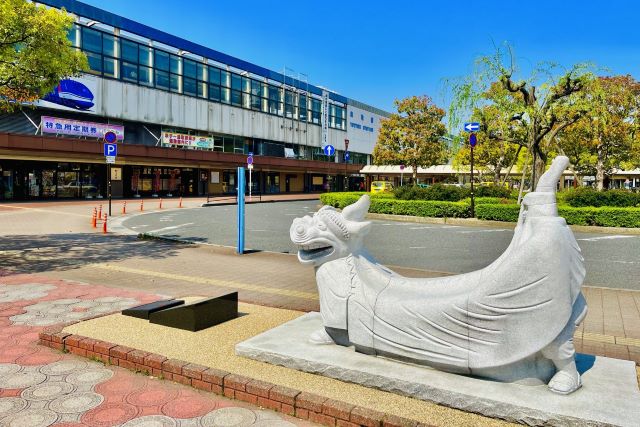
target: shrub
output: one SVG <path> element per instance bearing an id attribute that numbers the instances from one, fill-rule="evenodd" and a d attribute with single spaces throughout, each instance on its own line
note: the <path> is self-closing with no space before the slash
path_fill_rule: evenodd
<path id="1" fill-rule="evenodd" d="M 439 184 L 435 184 L 427 188 L 423 188 L 415 186 L 405 186 L 397 188 L 394 192 L 396 199 L 405 200 L 421 200 L 444 201 L 459 201 L 469 196 L 470 191 L 468 188 Z"/>
<path id="2" fill-rule="evenodd" d="M 511 190 L 502 186 L 493 185 L 483 186 L 474 187 L 474 193 L 476 197 L 482 197 L 505 198 L 511 198 Z"/>
<path id="3" fill-rule="evenodd" d="M 464 202 L 449 202 L 418 200 L 399 200 L 387 197 L 380 197 L 376 194 L 371 197 L 371 204 L 369 212 L 373 213 L 429 217 L 457 217 L 464 218 L 470 216 L 470 207 L 468 203 Z M 321 202 L 326 205 L 330 205 L 341 209 L 357 201 L 361 194 L 355 193 L 325 193 L 320 196 Z"/>
<path id="4" fill-rule="evenodd" d="M 516 200 L 508 198 L 488 197 L 476 197 L 474 201 L 475 205 L 488 204 L 516 204 L 517 202 Z M 470 203 L 470 198 L 466 199 L 464 200 Z"/>
<path id="5" fill-rule="evenodd" d="M 478 219 L 500 221 L 517 222 L 520 210 L 520 206 L 516 204 L 479 204 L 475 209 L 475 214 Z"/>
<path id="6" fill-rule="evenodd" d="M 561 198 L 569 205 L 575 207 L 599 207 L 603 206 L 620 207 L 633 207 L 640 206 L 640 193 L 635 193 L 625 190 L 612 190 L 598 191 L 589 187 L 567 190 L 561 193 Z"/>

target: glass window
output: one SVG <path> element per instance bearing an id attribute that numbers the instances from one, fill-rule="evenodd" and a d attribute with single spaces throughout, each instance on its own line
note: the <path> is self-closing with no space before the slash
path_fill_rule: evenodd
<path id="1" fill-rule="evenodd" d="M 242 90 L 242 81 L 240 76 L 235 74 L 231 74 L 231 88 L 234 90 L 238 90 L 238 91 Z"/>
<path id="2" fill-rule="evenodd" d="M 230 103 L 230 89 L 226 88 L 221 88 L 221 101 L 225 103 Z"/>
<path id="3" fill-rule="evenodd" d="M 220 74 L 220 85 L 223 87 L 229 87 L 230 83 L 230 73 L 226 71 L 222 71 L 221 69 Z"/>
<path id="4" fill-rule="evenodd" d="M 99 54 L 94 53 L 90 52 L 85 52 L 86 55 L 88 60 L 89 66 L 91 70 L 100 73 L 102 70 L 102 56 Z"/>
<path id="5" fill-rule="evenodd" d="M 196 66 L 196 78 L 199 80 L 204 81 L 205 79 L 205 65 L 201 63 L 197 63 Z"/>
<path id="6" fill-rule="evenodd" d="M 224 152 L 234 152 L 234 138 L 232 137 L 224 137 Z"/>
<path id="7" fill-rule="evenodd" d="M 68 40 L 70 41 L 72 46 L 76 46 L 76 33 L 77 27 L 74 23 L 73 25 L 68 32 L 67 35 Z"/>
<path id="8" fill-rule="evenodd" d="M 234 90 L 232 90 L 231 93 L 231 103 L 232 105 L 241 106 L 242 104 L 242 96 L 241 92 Z"/>
<path id="9" fill-rule="evenodd" d="M 139 50 L 139 63 L 142 65 L 148 66 L 152 66 L 152 49 L 149 47 L 140 45 L 138 46 Z"/>
<path id="10" fill-rule="evenodd" d="M 187 59 L 183 59 L 183 76 L 184 76 L 195 79 L 196 77 L 196 64 L 194 61 Z"/>
<path id="11" fill-rule="evenodd" d="M 205 97 L 205 95 L 206 83 L 199 81 L 197 83 L 197 96 L 200 97 Z"/>
<path id="12" fill-rule="evenodd" d="M 121 78 L 126 81 L 138 82 L 138 74 L 137 65 L 129 63 L 123 61 L 121 64 Z"/>
<path id="13" fill-rule="evenodd" d="M 244 153 L 244 146 L 245 146 L 243 138 L 234 138 L 234 152 L 237 153 Z"/>
<path id="14" fill-rule="evenodd" d="M 304 95 L 300 95 L 299 98 L 298 118 L 302 121 L 306 121 L 308 116 L 307 113 L 307 97 Z"/>
<path id="15" fill-rule="evenodd" d="M 136 63 L 137 65 L 138 59 L 138 47 L 137 43 L 136 43 L 122 39 L 121 42 L 121 53 L 120 57 L 125 61 L 132 63 Z"/>
<path id="16" fill-rule="evenodd" d="M 104 55 L 113 56 L 111 57 L 115 56 L 115 45 L 116 41 L 113 35 L 103 34 L 102 36 L 103 46 L 102 51 Z"/>
<path id="17" fill-rule="evenodd" d="M 216 85 L 211 85 L 210 83 L 209 88 L 209 99 L 216 101 L 220 101 L 221 99 L 220 87 Z"/>
<path id="18" fill-rule="evenodd" d="M 374 122 L 374 118 L 372 116 L 370 122 L 371 120 L 371 124 L 375 123 Z"/>
<path id="19" fill-rule="evenodd" d="M 103 62 L 103 75 L 111 77 L 115 77 L 115 59 L 111 58 L 104 57 Z"/>
<path id="20" fill-rule="evenodd" d="M 166 71 L 170 70 L 169 69 L 169 54 L 155 49 L 154 64 L 155 68 L 158 69 Z"/>
<path id="21" fill-rule="evenodd" d="M 353 111 L 350 112 L 350 117 L 353 118 Z"/>
<path id="22" fill-rule="evenodd" d="M 140 66 L 139 69 L 139 83 L 145 85 L 151 85 L 153 84 L 152 75 L 152 69 L 148 67 Z"/>
<path id="23" fill-rule="evenodd" d="M 252 95 L 261 96 L 262 88 L 261 82 L 255 80 L 251 80 L 251 93 Z"/>
<path id="24" fill-rule="evenodd" d="M 245 92 L 249 93 L 251 89 L 251 80 L 245 77 L 242 77 L 242 91 Z"/>
<path id="25" fill-rule="evenodd" d="M 170 55 L 170 72 L 176 74 L 180 74 L 180 58 L 174 55 Z"/>
<path id="26" fill-rule="evenodd" d="M 216 68 L 212 67 L 208 67 L 208 82 L 212 84 L 219 85 L 220 85 L 220 70 Z"/>
<path id="27" fill-rule="evenodd" d="M 262 99 L 259 96 L 251 95 L 251 107 L 252 109 L 261 110 L 262 103 Z"/>
<path id="28" fill-rule="evenodd" d="M 223 151 L 224 145 L 224 141 L 223 137 L 215 136 L 213 138 L 213 147 L 214 151 Z"/>
<path id="29" fill-rule="evenodd" d="M 183 93 L 189 95 L 195 96 L 196 94 L 196 82 L 194 79 L 186 78 L 187 77 L 183 78 Z"/>
<path id="30" fill-rule="evenodd" d="M 169 74 L 166 72 L 156 70 L 155 73 L 155 87 L 167 90 L 169 89 Z"/>
<path id="31" fill-rule="evenodd" d="M 179 90 L 179 76 L 175 74 L 170 74 L 170 87 L 171 91 L 178 92 Z"/>
<path id="32" fill-rule="evenodd" d="M 101 32 L 87 28 L 82 27 L 82 49 L 94 52 L 101 53 L 102 49 L 102 45 Z"/>

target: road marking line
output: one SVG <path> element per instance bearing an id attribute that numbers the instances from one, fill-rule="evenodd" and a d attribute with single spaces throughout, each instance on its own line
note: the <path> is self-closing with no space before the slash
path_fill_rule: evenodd
<path id="1" fill-rule="evenodd" d="M 229 288 L 234 288 L 242 290 L 293 297 L 318 301 L 318 295 L 314 293 L 285 289 L 274 288 L 233 281 L 222 280 L 191 276 L 181 275 L 156 271 L 137 269 L 110 264 L 91 264 L 87 267 L 92 267 L 105 270 L 136 274 L 147 276 L 209 285 L 218 287 Z"/>
<path id="2" fill-rule="evenodd" d="M 409 247 L 409 249 L 426 249 L 426 247 L 420 246 L 418 247 Z"/>
<path id="3" fill-rule="evenodd" d="M 493 229 L 491 230 L 488 229 L 484 230 L 475 230 L 463 231 L 459 231 L 460 234 L 464 234 L 481 233 L 486 233 L 499 232 L 510 231 L 512 230 L 504 229 Z"/>
<path id="4" fill-rule="evenodd" d="M 154 230 L 150 230 L 145 233 L 156 233 L 164 231 L 173 230 L 182 227 L 190 225 L 192 225 L 195 223 L 186 223 L 184 224 L 177 225 L 173 226 L 170 226 Z"/>
<path id="5" fill-rule="evenodd" d="M 598 237 L 586 238 L 576 239 L 579 241 L 587 241 L 591 242 L 603 240 L 611 240 L 616 239 L 633 238 L 637 236 L 621 235 L 611 235 L 609 236 L 604 236 Z"/>
<path id="6" fill-rule="evenodd" d="M 419 227 L 410 227 L 410 230 L 419 230 L 428 229 L 435 228 L 431 226 L 421 226 Z"/>

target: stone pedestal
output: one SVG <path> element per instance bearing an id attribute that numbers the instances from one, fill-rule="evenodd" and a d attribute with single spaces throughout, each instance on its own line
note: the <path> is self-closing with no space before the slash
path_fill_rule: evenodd
<path id="1" fill-rule="evenodd" d="M 249 358 L 358 384 L 437 403 L 462 410 L 531 425 L 606 425 L 635 426 L 640 418 L 640 396 L 634 362 L 586 355 L 578 355 L 578 368 L 583 376 L 583 387 L 574 393 L 566 396 L 549 393 L 546 385 L 532 386 L 496 382 L 443 372 L 426 367 L 407 364 L 393 360 L 356 353 L 353 348 L 336 345 L 321 345 L 311 344 L 308 339 L 309 335 L 323 326 L 319 313 L 309 313 L 236 345 L 236 354 Z"/>

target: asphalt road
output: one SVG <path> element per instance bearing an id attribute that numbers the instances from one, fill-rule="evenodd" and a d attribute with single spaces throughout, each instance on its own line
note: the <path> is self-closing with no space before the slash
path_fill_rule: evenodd
<path id="1" fill-rule="evenodd" d="M 424 224 L 390 221 L 373 221 L 372 231 L 365 239 L 365 244 L 373 255 L 383 264 L 455 273 L 472 271 L 488 265 L 506 249 L 514 233 L 510 228 L 457 226 L 451 225 Z M 228 246 L 236 246 L 236 206 L 231 205 L 152 213 L 136 216 L 124 221 L 123 225 L 137 232 Z M 640 290 L 640 236 L 593 233 L 576 233 L 576 237 L 585 257 L 587 273 L 584 285 Z M 296 249 L 289 239 L 289 228 L 294 218 L 314 213 L 318 206 L 316 201 L 303 201 L 256 204 L 247 205 L 245 246 L 250 249 L 290 253 L 295 253 Z"/>

